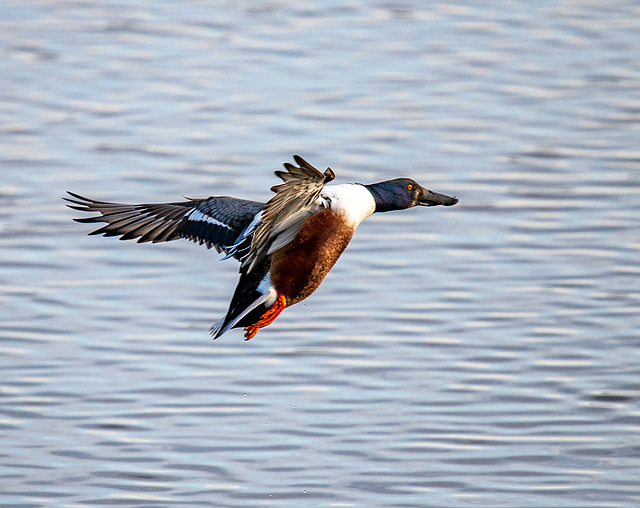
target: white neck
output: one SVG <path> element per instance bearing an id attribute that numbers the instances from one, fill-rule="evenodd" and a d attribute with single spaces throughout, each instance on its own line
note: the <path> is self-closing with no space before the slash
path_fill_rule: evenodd
<path id="1" fill-rule="evenodd" d="M 333 185 L 324 187 L 321 193 L 321 197 L 325 199 L 328 203 L 329 208 L 337 213 L 342 214 L 348 222 L 352 224 L 354 228 L 361 222 L 375 211 L 376 206 L 374 198 L 368 190 L 362 185 L 353 183 L 351 184 Z"/>

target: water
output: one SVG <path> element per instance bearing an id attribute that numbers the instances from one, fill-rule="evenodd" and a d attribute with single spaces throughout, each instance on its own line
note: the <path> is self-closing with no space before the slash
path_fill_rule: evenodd
<path id="1" fill-rule="evenodd" d="M 640 9 L 635 2 L 496 2 L 491 5 L 405 2 L 9 2 L 0 5 L 0 366 L 0 505 L 5 506 L 380 506 L 631 507 L 640 505 L 640 262 Z M 459 205 L 384 214 L 367 219 L 320 290 L 246 343 L 236 329 L 213 343 L 206 330 L 224 313 L 237 278 L 237 265 L 187 241 L 149 246 L 90 236 L 60 200 L 66 190 L 123 202 L 161 202 L 214 194 L 267 200 L 276 169 L 294 153 L 336 171 L 338 183 L 408 176 L 439 192 L 458 195 Z"/>

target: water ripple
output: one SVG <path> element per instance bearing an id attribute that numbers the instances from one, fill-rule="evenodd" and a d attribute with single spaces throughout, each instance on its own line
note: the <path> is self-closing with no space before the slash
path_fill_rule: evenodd
<path id="1" fill-rule="evenodd" d="M 631 2 L 554 5 L 543 3 L 474 5 L 459 3 L 385 5 L 280 2 L 211 4 L 155 2 L 153 8 L 105 3 L 20 3 L 10 0 L 0 7 L 3 71 L 0 77 L 0 309 L 0 389 L 2 506 L 68 506 L 478 506 L 629 507 L 640 505 L 637 481 L 640 430 L 639 265 L 638 36 L 637 7 Z M 213 342 L 206 331 L 226 310 L 238 267 L 188 243 L 141 245 L 87 236 L 60 201 L 66 189 L 123 202 L 172 201 L 215 194 L 267 200 L 275 169 L 294 152 L 322 167 L 332 166 L 341 182 L 372 182 L 403 175 L 460 198 L 459 205 L 376 215 L 361 225 L 348 249 L 317 292 L 247 343 L 236 330 Z"/>

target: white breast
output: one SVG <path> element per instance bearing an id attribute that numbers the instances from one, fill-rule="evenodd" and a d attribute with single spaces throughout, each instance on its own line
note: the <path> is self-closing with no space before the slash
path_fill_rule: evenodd
<path id="1" fill-rule="evenodd" d="M 321 196 L 331 210 L 343 215 L 348 222 L 352 223 L 354 228 L 361 222 L 375 211 L 375 201 L 372 195 L 363 185 L 357 184 L 343 184 L 339 185 L 326 186 L 322 191 Z"/>

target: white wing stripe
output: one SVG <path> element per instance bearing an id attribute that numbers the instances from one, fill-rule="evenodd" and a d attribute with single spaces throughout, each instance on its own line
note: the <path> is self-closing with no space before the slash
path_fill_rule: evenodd
<path id="1" fill-rule="evenodd" d="M 208 215 L 203 213 L 195 207 L 188 216 L 187 219 L 192 221 L 205 222 L 218 226 L 223 227 L 230 229 L 228 225 Z"/>

